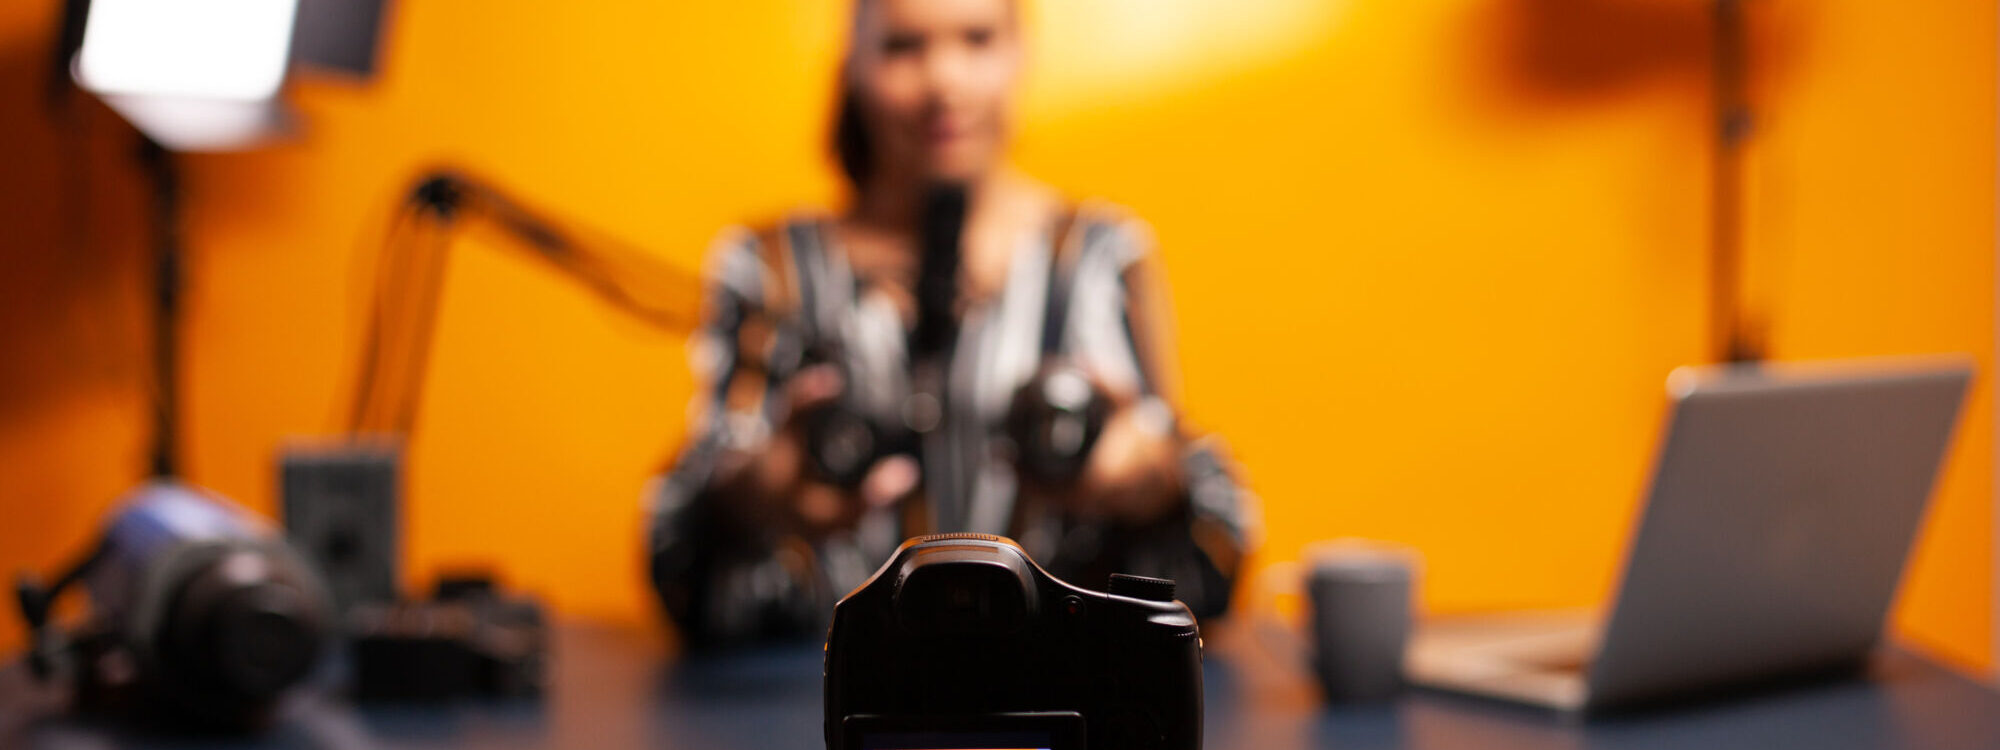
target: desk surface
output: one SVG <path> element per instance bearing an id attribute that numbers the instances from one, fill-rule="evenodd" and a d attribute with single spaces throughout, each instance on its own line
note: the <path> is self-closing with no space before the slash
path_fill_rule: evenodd
<path id="1" fill-rule="evenodd" d="M 1511 750 L 1517 748 L 1810 748 L 1814 750 L 1901 748 L 1992 750 L 2000 747 L 2000 693 L 1905 653 L 1888 652 L 1876 659 L 1865 678 L 1794 687 L 1721 702 L 1580 722 L 1519 708 L 1419 691 L 1387 706 L 1323 707 L 1302 672 L 1282 665 L 1249 642 L 1248 633 L 1222 629 L 1208 634 L 1206 749 L 1282 750 L 1310 748 L 1436 748 L 1442 750 Z M 147 737 L 67 719 L 30 719 L 19 666 L 0 671 L 0 747 L 73 750 L 139 747 L 209 748 L 411 748 L 653 750 L 809 750 L 821 747 L 820 649 L 797 646 L 702 660 L 673 660 L 656 633 L 575 624 L 560 629 L 550 691 L 540 703 L 354 707 L 313 695 L 302 696 L 267 735 L 231 740 Z"/>

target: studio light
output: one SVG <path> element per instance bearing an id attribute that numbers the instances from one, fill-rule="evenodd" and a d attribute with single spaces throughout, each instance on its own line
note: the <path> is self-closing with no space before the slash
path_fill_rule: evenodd
<path id="1" fill-rule="evenodd" d="M 79 86 L 99 97 L 150 138 L 170 151 L 215 151 L 246 148 L 272 136 L 283 122 L 277 97 L 286 75 L 298 2 L 292 0 L 92 0 L 72 72 Z"/>

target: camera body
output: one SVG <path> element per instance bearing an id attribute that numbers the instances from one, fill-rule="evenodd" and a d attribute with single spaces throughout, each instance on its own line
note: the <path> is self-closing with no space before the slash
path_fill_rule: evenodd
<path id="1" fill-rule="evenodd" d="M 1185 605 L 1174 600 L 1171 581 L 1113 575 L 1110 594 L 1086 590 L 1049 576 L 1012 540 L 981 534 L 945 534 L 911 539 L 866 583 L 837 604 L 825 652 L 825 733 L 828 750 L 885 750 L 902 747 L 1032 747 L 1062 750 L 1080 746 L 1129 750 L 1192 750 L 1200 746 L 1202 704 L 1200 639 L 1195 618 Z"/>
<path id="2" fill-rule="evenodd" d="M 133 491 L 111 517 L 92 554 L 51 588 L 24 578 L 17 593 L 37 642 L 34 659 L 40 676 L 72 678 L 79 707 L 108 711 L 136 708 L 172 723 L 204 728 L 246 729 L 265 723 L 287 690 L 304 682 L 321 660 L 331 636 L 332 603 L 320 578 L 272 529 L 247 513 L 198 489 L 157 481 Z M 52 602 L 72 582 L 86 587 L 93 605 L 90 620 L 74 632 L 61 634 L 49 621 Z"/>
<path id="3" fill-rule="evenodd" d="M 462 697 L 513 698 L 538 696 L 545 688 L 549 639 L 547 619 L 538 600 L 504 594 L 490 577 L 474 574 L 441 578 L 429 600 L 361 604 L 348 613 L 347 621 L 354 659 L 354 694 L 364 700 L 440 702 Z"/>
<path id="4" fill-rule="evenodd" d="M 843 399 L 801 415 L 810 466 L 820 479 L 835 486 L 850 489 L 859 488 L 875 464 L 888 456 L 917 453 L 917 434 L 897 424 L 870 417 L 868 413 Z"/>
<path id="5" fill-rule="evenodd" d="M 916 455 L 920 441 L 918 433 L 908 426 L 898 407 L 907 395 L 907 384 L 878 372 L 868 372 L 835 341 L 820 341 L 806 348 L 799 359 L 798 370 L 816 366 L 833 366 L 840 372 L 843 385 L 839 397 L 796 415 L 802 428 L 808 469 L 821 481 L 846 489 L 858 488 L 878 461 L 896 454 Z"/>
<path id="6" fill-rule="evenodd" d="M 1109 420 L 1112 409 L 1110 397 L 1082 370 L 1072 365 L 1055 364 L 1044 367 L 1018 389 L 1012 397 L 1006 423 L 1007 432 L 1015 447 L 1015 464 L 1022 477 L 1034 484 L 1060 486 L 1073 482 L 1082 474 L 1094 446 Z"/>

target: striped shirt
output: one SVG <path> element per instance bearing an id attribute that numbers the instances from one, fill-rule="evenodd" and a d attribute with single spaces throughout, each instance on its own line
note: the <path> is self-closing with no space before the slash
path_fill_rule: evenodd
<path id="1" fill-rule="evenodd" d="M 653 578 L 666 610 L 692 642 L 719 642 L 822 631 L 834 600 L 862 583 L 907 535 L 970 530 L 1013 537 L 1051 573 L 1082 586 L 1097 588 L 1112 571 L 1174 578 L 1182 599 L 1204 617 L 1224 610 L 1247 537 L 1247 499 L 1213 439 L 1189 440 L 1182 456 L 1187 498 L 1166 520 L 1141 527 L 1082 521 L 1051 507 L 1026 503 L 1003 440 L 1013 394 L 1053 357 L 1079 365 L 1108 388 L 1165 412 L 1171 377 L 1163 301 L 1145 228 L 1105 207 L 1084 205 L 1059 227 L 1023 237 L 997 292 L 964 305 L 942 377 L 943 422 L 920 439 L 922 487 L 913 507 L 869 512 L 854 529 L 813 544 L 731 520 L 728 494 L 717 487 L 717 462 L 727 451 L 756 451 L 786 417 L 783 384 L 827 340 L 839 341 L 837 364 L 848 374 L 849 402 L 862 410 L 895 415 L 913 391 L 906 318 L 884 286 L 857 274 L 831 236 L 830 220 L 797 217 L 767 232 L 728 231 L 710 254 L 705 322 L 691 344 L 691 359 L 702 388 L 693 404 L 691 441 L 651 492 Z"/>

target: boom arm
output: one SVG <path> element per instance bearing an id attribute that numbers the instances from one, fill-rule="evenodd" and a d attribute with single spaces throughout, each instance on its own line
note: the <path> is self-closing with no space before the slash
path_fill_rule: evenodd
<path id="1" fill-rule="evenodd" d="M 414 429 L 420 392 L 435 329 L 451 242 L 467 227 L 483 226 L 495 229 L 538 258 L 577 281 L 608 303 L 667 332 L 688 333 L 699 324 L 700 277 L 610 236 L 561 222 L 485 181 L 456 170 L 438 170 L 420 179 L 405 198 L 386 239 L 350 423 L 351 432 L 407 435 Z"/>

